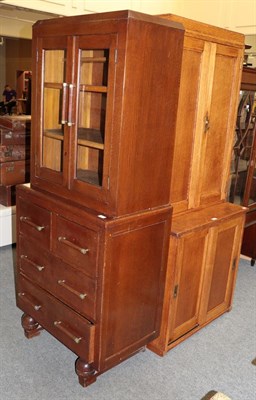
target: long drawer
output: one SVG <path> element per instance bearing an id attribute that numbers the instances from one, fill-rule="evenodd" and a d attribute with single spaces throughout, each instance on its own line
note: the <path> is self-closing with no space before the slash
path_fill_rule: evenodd
<path id="1" fill-rule="evenodd" d="M 38 244 L 34 240 L 23 235 L 19 236 L 19 263 L 20 271 L 28 277 L 34 282 L 58 298 L 78 312 L 94 322 L 96 318 L 96 280 L 90 278 L 83 273 L 67 264 L 59 258 L 55 257 L 47 251 L 42 250 Z"/>
<path id="2" fill-rule="evenodd" d="M 33 317 L 39 324 L 53 335 L 84 360 L 87 360 L 90 364 L 94 359 L 94 338 L 95 326 L 74 311 L 69 308 L 42 289 L 32 283 L 21 275 L 18 274 L 16 287 L 17 301 L 17 306 L 29 315 Z"/>

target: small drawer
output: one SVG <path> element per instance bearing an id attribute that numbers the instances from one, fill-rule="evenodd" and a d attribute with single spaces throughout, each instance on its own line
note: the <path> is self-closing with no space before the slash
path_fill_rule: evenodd
<path id="1" fill-rule="evenodd" d="M 41 246 L 45 246 L 46 248 L 50 248 L 50 229 L 51 213 L 45 209 L 42 208 L 30 202 L 27 202 L 19 198 L 17 199 L 19 212 L 18 219 L 19 233 L 21 233 L 28 236 L 28 238 L 32 237 L 33 238 L 40 242 Z"/>
<path id="2" fill-rule="evenodd" d="M 85 227 L 65 219 L 57 215 L 56 221 L 56 225 L 54 230 L 53 247 L 55 254 L 66 262 L 74 265 L 90 276 L 93 277 L 97 276 L 97 261 L 98 243 L 99 239 L 97 233 Z"/>
<path id="3" fill-rule="evenodd" d="M 78 312 L 89 319 L 95 321 L 96 317 L 96 280 L 90 278 L 80 271 L 75 269 L 61 260 L 53 256 L 48 251 L 43 251 L 37 243 L 32 240 L 30 242 L 23 236 L 19 236 L 19 262 L 20 272 L 28 277 L 34 282 L 64 302 Z"/>
<path id="4" fill-rule="evenodd" d="M 94 336 L 95 326 L 91 324 L 88 320 L 82 317 L 46 292 L 20 275 L 17 276 L 17 303 L 18 307 L 31 316 L 44 328 L 57 338 L 61 342 L 84 360 L 88 360 L 89 364 L 94 361 Z"/>

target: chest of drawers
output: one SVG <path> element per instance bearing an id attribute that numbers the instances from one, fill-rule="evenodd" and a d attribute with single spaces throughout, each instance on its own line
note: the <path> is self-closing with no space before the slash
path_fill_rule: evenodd
<path id="1" fill-rule="evenodd" d="M 85 386 L 94 381 L 98 375 L 138 351 L 157 336 L 159 331 L 167 253 L 167 247 L 171 213 L 170 206 L 150 212 L 114 219 L 64 203 L 57 199 L 34 190 L 26 185 L 17 185 L 17 233 L 19 237 L 17 243 L 16 293 L 18 307 L 24 311 L 22 322 L 25 334 L 29 338 L 39 334 L 41 329 L 45 329 L 73 351 L 78 357 L 76 368 L 80 383 Z"/>

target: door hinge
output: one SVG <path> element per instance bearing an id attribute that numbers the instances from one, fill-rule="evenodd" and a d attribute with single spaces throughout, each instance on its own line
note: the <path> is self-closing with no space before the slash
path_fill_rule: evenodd
<path id="1" fill-rule="evenodd" d="M 109 191 L 110 185 L 110 179 L 108 175 L 107 180 L 107 188 Z"/>
<path id="2" fill-rule="evenodd" d="M 179 285 L 175 285 L 173 293 L 173 297 L 176 298 L 178 293 L 178 289 Z"/>
<path id="3" fill-rule="evenodd" d="M 115 65 L 118 61 L 118 50 L 116 49 L 115 48 L 114 59 Z"/>
<path id="4" fill-rule="evenodd" d="M 237 258 L 234 258 L 232 265 L 232 270 L 234 270 L 236 268 Z"/>
<path id="5" fill-rule="evenodd" d="M 36 62 L 38 62 L 39 57 L 38 53 L 38 49 L 36 52 Z"/>

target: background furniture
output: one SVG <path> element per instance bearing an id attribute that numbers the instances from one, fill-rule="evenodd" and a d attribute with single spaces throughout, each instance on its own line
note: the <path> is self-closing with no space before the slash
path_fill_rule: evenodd
<path id="1" fill-rule="evenodd" d="M 230 310 L 235 283 L 244 221 L 245 209 L 225 202 L 227 191 L 236 115 L 243 57 L 244 39 L 243 35 L 173 15 L 162 15 L 166 19 L 182 23 L 185 29 L 182 66 L 174 156 L 171 184 L 170 197 L 173 208 L 173 215 L 163 313 L 160 336 L 147 346 L 159 355 L 163 354 L 226 311 Z"/>
<path id="2" fill-rule="evenodd" d="M 22 183 L 29 182 L 30 178 L 30 130 L 31 116 L 2 116 L 0 119 L 0 204 L 8 207 L 14 205 L 15 205 L 15 193 L 16 185 Z"/>
<path id="3" fill-rule="evenodd" d="M 156 17 L 125 11 L 40 21 L 33 28 L 33 113 L 32 126 L 31 189 L 23 185 L 17 189 L 17 255 L 16 286 L 17 304 L 24 312 L 22 323 L 27 338 L 36 336 L 43 327 L 77 354 L 76 370 L 81 385 L 85 386 L 95 381 L 97 376 L 138 351 L 157 336 L 159 332 L 169 240 L 171 216 L 169 201 L 170 181 L 184 33 L 182 25 Z"/>
<path id="4" fill-rule="evenodd" d="M 256 128 L 256 70 L 245 66 L 243 69 L 237 116 L 233 152 L 230 175 L 230 185 L 228 195 L 229 201 L 248 207 L 241 252 L 246 255 L 252 258 L 251 265 L 255 265 L 256 253 L 256 140 L 255 136 Z"/>

